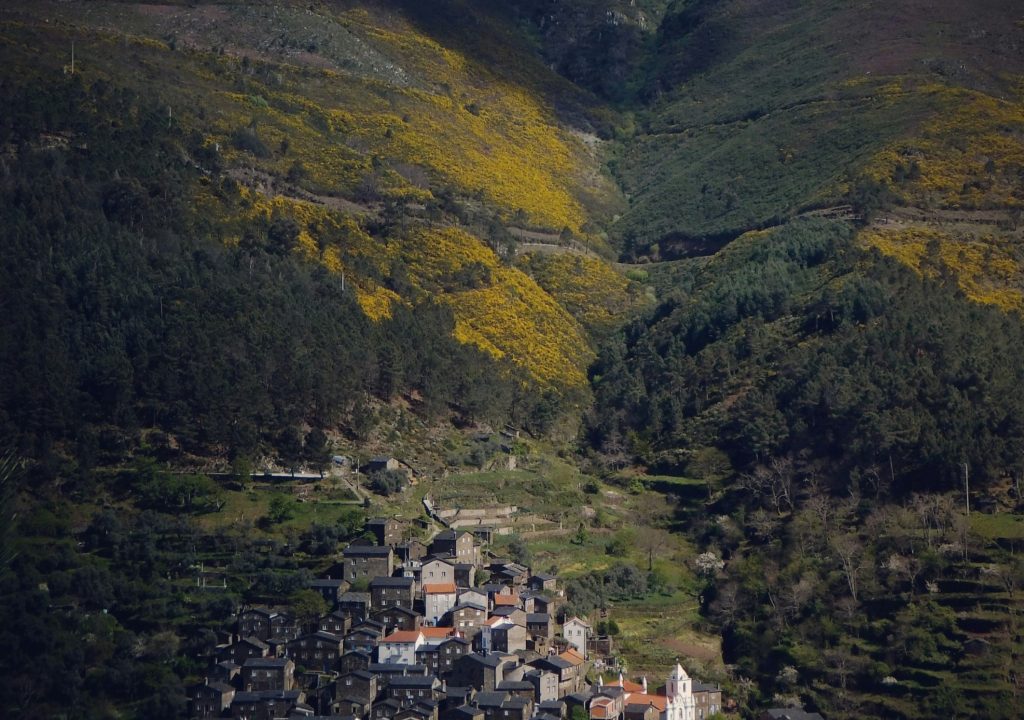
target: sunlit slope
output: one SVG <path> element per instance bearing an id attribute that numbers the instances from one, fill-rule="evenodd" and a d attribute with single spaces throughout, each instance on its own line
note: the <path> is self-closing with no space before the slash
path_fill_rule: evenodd
<path id="1" fill-rule="evenodd" d="M 1013 208 L 1019 195 L 1021 80 L 1024 62 L 1018 49 L 1024 37 L 1021 13 L 1014 3 L 990 1 L 976 4 L 884 2 L 711 3 L 690 0 L 671 4 L 661 29 L 649 89 L 655 101 L 615 167 L 632 204 L 617 229 L 628 253 L 668 256 L 709 253 L 748 229 L 770 226 L 802 212 L 852 202 L 859 207 L 899 203 L 938 207 Z"/>
<path id="2" fill-rule="evenodd" d="M 86 80 L 103 76 L 142 89 L 156 85 L 174 107 L 180 121 L 192 123 L 220 148 L 225 163 L 249 165 L 284 176 L 299 161 L 293 176 L 311 187 L 352 199 L 424 201 L 439 185 L 488 202 L 510 217 L 517 211 L 535 225 L 578 230 L 587 217 L 583 198 L 611 197 L 611 187 L 593 176 L 591 152 L 554 116 L 544 93 L 558 90 L 575 99 L 579 93 L 555 77 L 537 79 L 538 66 L 528 54 L 509 57 L 507 67 L 484 65 L 458 48 L 444 47 L 387 7 L 353 8 L 234 4 L 181 6 L 104 3 L 38 4 L 2 15 L 14 61 L 50 64 L 55 72 L 70 62 L 71 42 L 75 41 L 76 69 Z"/>
<path id="3" fill-rule="evenodd" d="M 323 5 L 230 3 L 207 5 L 90 2 L 13 4 L 0 13 L 0 52 L 7 66 L 21 68 L 42 82 L 73 72 L 85 86 L 101 81 L 118 91 L 152 95 L 167 105 L 167 122 L 188 129 L 201 151 L 191 159 L 207 173 L 193 200 L 202 228 L 228 245 L 294 253 L 345 279 L 365 313 L 373 319 L 389 318 L 395 305 L 442 304 L 452 308 L 457 339 L 510 362 L 530 381 L 557 390 L 581 391 L 593 352 L 585 328 L 548 290 L 495 254 L 511 252 L 506 225 L 569 232 L 584 238 L 618 207 L 617 191 L 601 170 L 594 123 L 607 122 L 608 112 L 539 62 L 500 17 L 467 8 L 457 31 L 440 33 L 397 4 Z M 594 258 L 592 269 L 607 274 L 611 268 Z"/>

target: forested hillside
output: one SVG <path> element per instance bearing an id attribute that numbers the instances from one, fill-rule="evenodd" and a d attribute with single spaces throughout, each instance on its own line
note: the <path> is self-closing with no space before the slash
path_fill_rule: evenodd
<path id="1" fill-rule="evenodd" d="M 1020 455 L 1024 434 L 1020 387 L 1021 185 L 1024 111 L 1020 11 L 1008 2 L 969 7 L 945 3 L 675 3 L 667 8 L 649 64 L 647 103 L 632 141 L 623 144 L 613 165 L 631 205 L 616 227 L 626 258 L 650 263 L 643 271 L 663 294 L 657 308 L 606 345 L 590 373 L 596 398 L 586 436 L 596 460 L 612 467 L 640 463 L 651 471 L 702 479 L 707 487 L 707 515 L 681 519 L 708 551 L 725 559 L 724 570 L 709 573 L 703 612 L 723 632 L 723 656 L 778 704 L 808 702 L 829 717 L 1016 717 L 1020 712 L 1020 550 L 1014 519 L 1022 508 Z M 984 657 L 965 649 L 984 642 Z"/>
<path id="2" fill-rule="evenodd" d="M 585 132 L 605 132 L 614 114 L 535 60 L 529 46 L 485 8 L 466 17 L 453 4 L 424 14 L 412 6 L 320 7 L 316 12 L 290 3 L 267 5 L 28 4 L 3 9 L 5 66 L 22 70 L 3 77 L 4 217 L 11 237 L 5 266 L 4 367 L 10 380 L 1 404 L 6 429 L 32 455 L 48 452 L 51 442 L 80 441 L 91 456 L 99 442 L 127 452 L 145 428 L 159 429 L 177 452 L 214 458 L 267 451 L 297 458 L 295 435 L 336 428 L 357 437 L 374 428 L 374 405 L 404 396 L 426 420 L 513 422 L 543 433 L 555 419 L 574 421 L 588 396 L 585 371 L 595 352 L 586 328 L 606 328 L 638 301 L 636 290 L 618 278 L 602 286 L 603 315 L 557 295 L 578 293 L 609 267 L 597 257 L 549 271 L 555 261 L 516 252 L 520 240 L 564 251 L 610 250 L 595 222 L 619 203 Z"/>
<path id="3" fill-rule="evenodd" d="M 772 705 L 803 704 L 832 718 L 1022 717 L 1024 538 L 1024 322 L 1024 14 L 1015 2 L 698 0 L 219 2 L 19 1 L 0 6 L 0 439 L 0 575 L 8 683 L 0 692 L 4 707 L 72 717 L 179 717 L 188 683 L 240 602 L 311 604 L 300 590 L 362 526 L 361 502 L 380 514 L 420 518 L 425 496 L 517 504 L 523 535 L 495 550 L 567 569 L 572 610 L 622 612 L 627 664 L 711 646 L 706 665 L 746 717 Z M 414 493 L 393 477 L 254 488 L 252 464 L 315 470 L 398 448 L 419 458 Z M 225 580 L 220 601 L 191 588 L 211 562 Z M 24 670 L 30 664 L 55 669 L 43 682 Z"/>

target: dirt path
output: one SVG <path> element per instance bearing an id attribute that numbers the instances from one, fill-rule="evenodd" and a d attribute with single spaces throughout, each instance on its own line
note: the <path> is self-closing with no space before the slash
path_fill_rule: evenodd
<path id="1" fill-rule="evenodd" d="M 361 204 L 340 197 L 315 194 L 286 182 L 281 179 L 261 170 L 253 168 L 232 168 L 225 171 L 225 174 L 237 181 L 269 197 L 280 196 L 324 206 L 333 210 L 354 214 L 374 217 L 379 214 L 379 208 Z"/>

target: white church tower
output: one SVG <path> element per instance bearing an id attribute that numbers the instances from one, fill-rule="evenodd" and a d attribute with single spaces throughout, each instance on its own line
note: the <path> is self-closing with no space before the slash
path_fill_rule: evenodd
<path id="1" fill-rule="evenodd" d="M 687 673 L 677 661 L 676 665 L 667 681 L 666 690 L 667 702 L 665 716 L 665 720 L 695 720 L 695 703 L 692 692 L 692 682 Z"/>

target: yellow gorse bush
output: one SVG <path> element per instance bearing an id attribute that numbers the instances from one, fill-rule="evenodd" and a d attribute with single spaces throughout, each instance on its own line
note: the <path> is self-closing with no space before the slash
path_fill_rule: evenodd
<path id="1" fill-rule="evenodd" d="M 930 84 L 918 90 L 938 102 L 941 109 L 925 122 L 914 136 L 891 144 L 868 163 L 864 172 L 871 178 L 892 183 L 896 194 L 904 202 L 921 206 L 936 205 L 951 208 L 973 209 L 1024 205 L 1024 189 L 1020 184 L 1019 173 L 1024 167 L 1024 103 L 1021 95 L 1003 100 L 977 91 Z M 892 182 L 901 166 L 906 177 L 899 181 Z"/>
<path id="2" fill-rule="evenodd" d="M 629 281 L 603 260 L 573 253 L 534 254 L 521 257 L 517 261 L 517 266 L 532 277 L 574 317 L 587 328 L 606 329 L 615 326 L 630 309 L 633 301 L 628 291 Z"/>
<path id="3" fill-rule="evenodd" d="M 942 265 L 953 271 L 959 286 L 968 298 L 976 302 L 995 305 L 1007 311 L 1024 309 L 1024 273 L 1012 247 L 991 237 L 975 240 L 956 237 L 940 230 L 923 227 L 892 229 L 873 228 L 861 232 L 860 239 L 864 244 L 900 261 L 920 273 L 936 275 Z"/>

